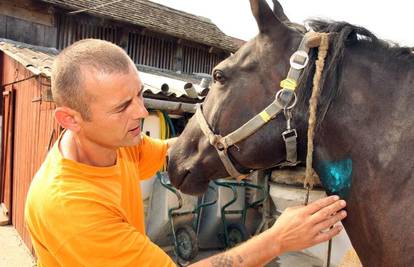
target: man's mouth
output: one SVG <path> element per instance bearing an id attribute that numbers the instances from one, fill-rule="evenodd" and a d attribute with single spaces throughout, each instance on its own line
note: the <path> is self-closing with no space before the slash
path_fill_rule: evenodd
<path id="1" fill-rule="evenodd" d="M 129 130 L 128 133 L 129 133 L 134 136 L 136 136 L 140 134 L 141 132 L 141 128 L 140 130 L 141 126 L 139 124 L 138 126 Z"/>
<path id="2" fill-rule="evenodd" d="M 140 128 L 140 125 L 138 125 L 138 126 L 129 130 L 131 132 L 136 130 Z"/>

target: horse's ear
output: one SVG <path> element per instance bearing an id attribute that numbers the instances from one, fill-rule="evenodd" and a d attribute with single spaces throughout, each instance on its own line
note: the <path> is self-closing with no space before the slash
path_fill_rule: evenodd
<path id="1" fill-rule="evenodd" d="M 284 26 L 280 19 L 275 15 L 265 0 L 250 0 L 251 8 L 253 15 L 255 18 L 258 25 L 259 31 L 262 33 L 269 33 L 269 32 L 279 28 L 284 28 Z"/>
<path id="2" fill-rule="evenodd" d="M 273 13 L 283 22 L 290 22 L 289 18 L 285 15 L 283 8 L 279 2 L 280 1 L 274 0 L 273 1 Z"/>

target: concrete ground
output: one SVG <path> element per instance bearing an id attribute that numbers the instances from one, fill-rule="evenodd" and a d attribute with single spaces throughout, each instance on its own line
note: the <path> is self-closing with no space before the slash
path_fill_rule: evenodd
<path id="1" fill-rule="evenodd" d="M 9 226 L 0 226 L 0 267 L 31 267 L 36 266 L 35 261 L 27 247 L 21 239 L 13 226 L 7 225 Z"/>
<path id="2" fill-rule="evenodd" d="M 302 252 L 293 252 L 284 254 L 270 262 L 266 267 L 322 267 L 324 266 L 323 262 L 319 259 L 309 255 Z M 215 255 L 221 252 L 220 250 L 203 250 L 199 252 L 197 256 L 191 263 L 193 263 L 205 258 Z M 168 256 L 169 255 L 175 260 L 174 253 L 173 255 L 172 246 L 167 249 Z"/>
<path id="3" fill-rule="evenodd" d="M 30 252 L 19 236 L 17 232 L 13 226 L 0 226 L 0 267 L 32 267 L 36 266 L 35 261 Z M 282 255 L 280 258 L 274 260 L 266 266 L 268 267 L 322 267 L 323 263 L 318 259 L 300 252 L 295 252 Z M 210 250 L 206 251 L 200 251 L 194 262 L 221 252 L 218 250 Z M 169 255 L 174 258 L 170 247 L 169 250 Z"/>

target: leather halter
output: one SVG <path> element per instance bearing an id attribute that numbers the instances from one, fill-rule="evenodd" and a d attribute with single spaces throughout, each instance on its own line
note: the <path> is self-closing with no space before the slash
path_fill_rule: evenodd
<path id="1" fill-rule="evenodd" d="M 211 129 L 203 114 L 201 105 L 198 105 L 195 115 L 198 123 L 204 135 L 208 138 L 211 145 L 214 146 L 225 168 L 229 175 L 240 180 L 246 177 L 255 170 L 249 169 L 248 173 L 242 173 L 238 171 L 229 157 L 228 148 L 244 140 L 253 134 L 283 111 L 287 120 L 287 130 L 281 133 L 286 145 L 286 162 L 277 165 L 294 165 L 298 164 L 297 157 L 297 135 L 296 130 L 290 128 L 291 110 L 296 105 L 296 95 L 294 91 L 297 86 L 299 78 L 304 68 L 307 66 L 309 59 L 308 53 L 310 48 L 314 47 L 315 37 L 314 32 L 309 32 L 304 35 L 297 51 L 290 57 L 290 68 L 286 79 L 282 81 L 280 85 L 282 89 L 276 93 L 275 100 L 258 114 L 240 127 L 224 137 L 219 134 L 215 134 Z"/>

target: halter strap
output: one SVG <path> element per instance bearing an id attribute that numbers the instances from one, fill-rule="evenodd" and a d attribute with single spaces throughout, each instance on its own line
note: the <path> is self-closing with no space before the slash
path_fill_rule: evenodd
<path id="1" fill-rule="evenodd" d="M 211 130 L 203 114 L 202 115 L 201 105 L 198 104 L 195 115 L 200 127 L 204 134 L 208 138 L 211 145 L 214 146 L 226 170 L 229 174 L 231 176 L 241 180 L 249 175 L 250 173 L 245 174 L 238 171 L 230 159 L 227 152 L 227 147 L 225 148 L 222 144 L 223 137 L 219 135 L 214 134 Z"/>

